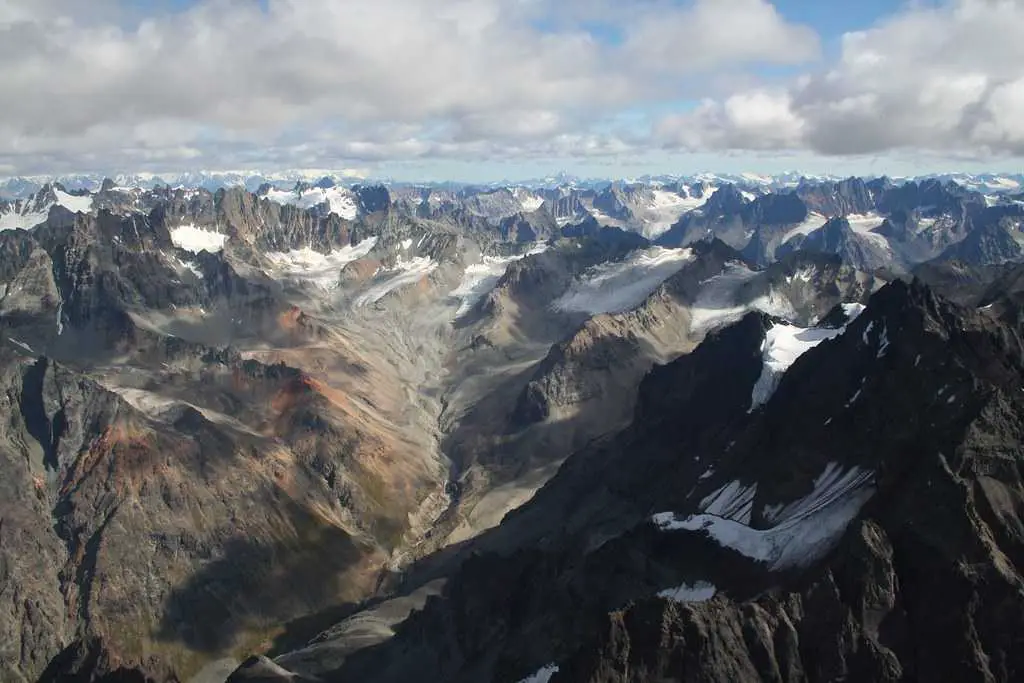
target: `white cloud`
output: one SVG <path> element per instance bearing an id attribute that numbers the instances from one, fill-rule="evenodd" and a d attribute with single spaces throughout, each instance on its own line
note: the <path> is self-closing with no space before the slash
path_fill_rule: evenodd
<path id="1" fill-rule="evenodd" d="M 788 23 L 771 4 L 762 0 L 717 0 L 698 3 L 689 12 L 673 12 L 666 3 L 657 11 L 644 11 L 626 31 L 627 36 L 625 53 L 627 57 L 647 67 L 673 71 L 680 69 L 713 68 L 723 65 L 763 61 L 768 54 L 775 64 L 799 63 L 815 58 L 819 49 L 817 35 L 809 28 Z"/>
<path id="2" fill-rule="evenodd" d="M 794 113 L 789 93 L 764 90 L 754 90 L 735 94 L 720 102 L 705 100 L 694 111 L 662 119 L 656 127 L 655 134 L 662 142 L 690 149 L 713 148 L 721 149 L 738 148 L 749 150 L 782 149 L 799 146 L 803 123 Z"/>
<path id="3" fill-rule="evenodd" d="M 789 23 L 765 0 L 639 0 L 627 3 L 604 0 L 321 0 L 199 0 L 188 10 L 137 16 L 116 0 L 0 0 L 0 90 L 6 94 L 0 112 L 0 136 L 11 143 L 0 154 L 0 164 L 28 172 L 177 164 L 181 166 L 311 162 L 331 166 L 376 159 L 550 153 L 619 154 L 630 146 L 601 126 L 620 111 L 678 97 L 679 89 L 722 69 L 736 69 L 760 63 L 791 64 L 815 58 L 819 41 L 811 29 Z M 622 31 L 622 42 L 611 41 L 584 28 L 595 16 Z"/>
<path id="4" fill-rule="evenodd" d="M 838 61 L 827 70 L 798 77 L 787 89 L 739 91 L 721 100 L 706 101 L 697 110 L 663 118 L 655 128 L 658 139 L 667 146 L 700 149 L 762 150 L 767 149 L 805 150 L 824 155 L 855 155 L 909 151 L 959 157 L 1018 156 L 1024 154 L 1024 28 L 1024 3 L 1011 0 L 956 0 L 937 7 L 916 4 L 866 30 L 845 34 Z"/>

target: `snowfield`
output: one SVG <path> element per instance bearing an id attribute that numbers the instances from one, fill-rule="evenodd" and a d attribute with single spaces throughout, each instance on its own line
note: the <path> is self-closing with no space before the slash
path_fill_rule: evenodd
<path id="1" fill-rule="evenodd" d="M 774 571 L 806 567 L 825 556 L 836 544 L 849 524 L 874 493 L 873 473 L 859 468 L 844 469 L 838 463 L 830 463 L 816 479 L 811 493 L 788 504 L 765 507 L 765 518 L 774 525 L 767 529 L 756 529 L 744 523 L 706 512 L 681 518 L 672 512 L 655 514 L 651 520 L 663 531 L 695 531 L 704 533 L 724 547 L 730 548 L 752 559 L 765 563 Z"/>
<path id="2" fill-rule="evenodd" d="M 763 370 L 753 388 L 750 411 L 766 403 L 774 392 L 786 371 L 799 357 L 825 340 L 834 338 L 844 332 L 843 328 L 832 329 L 826 328 L 804 328 L 787 324 L 777 324 L 767 331 L 763 349 Z"/>
<path id="3" fill-rule="evenodd" d="M 801 517 L 813 512 L 817 508 L 830 503 L 849 492 L 869 484 L 873 476 L 872 471 L 857 467 L 853 467 L 844 471 L 840 464 L 832 462 L 828 464 L 823 472 L 815 479 L 812 493 L 789 504 L 766 505 L 763 510 L 763 516 L 768 523 L 775 524 Z"/>
<path id="4" fill-rule="evenodd" d="M 663 234 L 669 229 L 685 214 L 702 206 L 706 203 L 710 193 L 702 197 L 691 196 L 687 190 L 685 195 L 660 189 L 654 189 L 652 202 L 640 212 L 640 219 L 643 225 L 641 234 L 650 239 L 655 239 Z"/>
<path id="5" fill-rule="evenodd" d="M 267 274 L 273 277 L 301 282 L 308 282 L 322 289 L 332 289 L 338 286 L 340 272 L 347 264 L 367 256 L 377 243 L 377 236 L 372 236 L 354 245 L 347 245 L 324 254 L 307 248 L 285 252 L 271 252 L 264 255 L 272 265 Z"/>
<path id="6" fill-rule="evenodd" d="M 824 215 L 817 213 L 810 213 L 806 219 L 800 224 L 789 230 L 782 238 L 781 243 L 784 243 L 799 235 L 808 235 L 824 226 L 828 220 Z"/>
<path id="7" fill-rule="evenodd" d="M 282 205 L 292 205 L 302 209 L 309 209 L 324 203 L 329 204 L 329 212 L 333 213 L 346 220 L 355 220 L 358 215 L 358 204 L 355 194 L 346 188 L 338 187 L 326 188 L 311 188 L 299 194 L 293 191 L 270 189 L 265 198 Z"/>
<path id="8" fill-rule="evenodd" d="M 467 266 L 460 284 L 450 292 L 449 296 L 460 301 L 455 317 L 460 317 L 468 313 L 476 303 L 491 291 L 506 271 L 509 264 L 531 255 L 538 254 L 546 251 L 549 246 L 545 243 L 540 243 L 524 254 L 505 257 L 484 256 L 481 262 Z"/>
<path id="9" fill-rule="evenodd" d="M 36 212 L 20 213 L 12 206 L 10 210 L 4 212 L 0 212 L 0 231 L 18 229 L 28 230 L 46 221 L 48 217 L 48 212 Z"/>
<path id="10" fill-rule="evenodd" d="M 80 196 L 72 195 L 54 187 L 53 191 L 56 201 L 39 207 L 38 211 L 27 211 L 30 202 L 14 202 L 4 210 L 0 210 L 0 231 L 16 229 L 28 230 L 47 221 L 52 206 L 59 205 L 74 213 L 91 213 L 93 205 L 93 199 L 91 195 Z"/>
<path id="11" fill-rule="evenodd" d="M 855 214 L 851 214 L 845 217 L 849 223 L 851 228 L 855 233 L 872 241 L 884 249 L 889 250 L 890 246 L 887 238 L 883 235 L 871 231 L 883 224 L 884 217 L 878 214 L 867 214 L 861 215 Z"/>
<path id="12" fill-rule="evenodd" d="M 752 393 L 750 412 L 767 402 L 773 394 L 783 375 L 799 357 L 825 340 L 832 339 L 845 332 L 847 326 L 855 320 L 866 308 L 862 303 L 843 303 L 842 308 L 848 322 L 840 328 L 804 328 L 788 324 L 776 324 L 766 332 L 766 338 L 762 347 L 763 359 L 763 367 L 762 372 L 754 386 Z"/>
<path id="13" fill-rule="evenodd" d="M 212 230 L 203 229 L 192 225 L 183 225 L 170 230 L 171 242 L 178 248 L 197 254 L 204 250 L 211 253 L 221 252 L 229 236 Z"/>
<path id="14" fill-rule="evenodd" d="M 784 297 L 773 292 L 763 295 L 745 303 L 738 301 L 740 289 L 758 274 L 742 264 L 734 263 L 728 266 L 724 272 L 705 281 L 691 311 L 691 336 L 699 336 L 738 320 L 751 310 L 756 310 L 785 319 L 793 319 L 796 315 L 791 303 Z"/>
<path id="15" fill-rule="evenodd" d="M 530 213 L 539 210 L 544 203 L 544 198 L 529 191 L 523 188 L 513 188 L 512 194 L 519 203 L 522 211 L 526 213 Z"/>
<path id="16" fill-rule="evenodd" d="M 622 261 L 597 265 L 584 272 L 552 306 L 555 310 L 590 314 L 615 313 L 632 309 L 641 303 L 663 282 L 695 258 L 691 249 L 669 249 L 655 247 L 635 251 Z"/>
<path id="17" fill-rule="evenodd" d="M 404 286 L 414 284 L 437 269 L 438 264 L 428 257 L 415 257 L 410 260 L 398 259 L 395 266 L 384 273 L 390 276 L 373 285 L 353 301 L 358 308 L 375 303 L 391 292 Z"/>
<path id="18" fill-rule="evenodd" d="M 81 196 L 72 195 L 54 187 L 54 194 L 57 200 L 56 203 L 74 213 L 87 213 L 91 212 L 93 204 L 93 199 L 91 195 Z"/>

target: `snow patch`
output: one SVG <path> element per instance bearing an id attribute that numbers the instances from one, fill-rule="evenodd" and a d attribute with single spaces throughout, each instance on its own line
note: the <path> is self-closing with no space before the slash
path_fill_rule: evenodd
<path id="1" fill-rule="evenodd" d="M 768 524 L 777 524 L 804 516 L 856 489 L 860 489 L 871 481 L 874 472 L 855 466 L 845 470 L 839 463 L 831 462 L 815 480 L 810 494 L 788 504 L 766 505 L 761 513 Z"/>
<path id="2" fill-rule="evenodd" d="M 785 233 L 781 241 L 783 243 L 788 241 L 799 235 L 808 235 L 813 232 L 824 226 L 828 219 L 824 215 L 817 213 L 810 213 L 805 220 Z"/>
<path id="3" fill-rule="evenodd" d="M 559 667 L 554 664 L 548 664 L 530 676 L 519 681 L 519 683 L 548 683 L 555 673 L 559 673 Z"/>
<path id="4" fill-rule="evenodd" d="M 372 236 L 354 245 L 347 245 L 324 254 L 307 248 L 285 252 L 271 252 L 265 255 L 273 267 L 267 271 L 269 276 L 299 281 L 305 281 L 323 289 L 333 289 L 339 285 L 339 273 L 347 264 L 367 256 L 377 243 L 377 236 Z"/>
<path id="5" fill-rule="evenodd" d="M 687 191 L 685 195 L 661 189 L 653 189 L 651 202 L 639 211 L 639 217 L 644 226 L 642 232 L 645 237 L 652 239 L 659 237 L 669 229 L 685 214 L 701 207 L 706 203 L 710 193 L 705 193 L 704 197 L 694 197 Z"/>
<path id="6" fill-rule="evenodd" d="M 773 291 L 754 299 L 747 303 L 736 303 L 742 286 L 758 275 L 743 264 L 730 264 L 724 272 L 711 278 L 704 282 L 691 310 L 691 336 L 698 336 L 737 321 L 749 311 L 756 310 L 782 318 L 795 318 L 796 314 L 791 303 L 784 297 Z"/>
<path id="7" fill-rule="evenodd" d="M 210 253 L 215 253 L 222 250 L 228 238 L 226 234 L 219 233 L 213 230 L 207 230 L 191 225 L 183 225 L 170 230 L 171 242 L 178 248 L 197 254 L 204 250 Z"/>
<path id="8" fill-rule="evenodd" d="M 762 348 L 763 356 L 763 369 L 753 388 L 749 413 L 767 402 L 779 384 L 783 375 L 799 357 L 822 342 L 840 335 L 846 328 L 803 328 L 787 324 L 776 324 L 766 332 L 766 338 Z"/>
<path id="9" fill-rule="evenodd" d="M 361 307 L 375 303 L 391 292 L 404 286 L 416 283 L 436 269 L 439 265 L 428 257 L 415 257 L 407 261 L 399 257 L 394 267 L 383 272 L 390 275 L 384 280 L 373 285 L 354 300 L 355 305 Z"/>
<path id="10" fill-rule="evenodd" d="M 267 192 L 266 199 L 282 205 L 291 205 L 306 210 L 325 203 L 329 205 L 329 213 L 333 213 L 346 220 L 355 220 L 358 215 L 358 204 L 356 196 L 352 191 L 342 187 L 333 187 L 329 188 L 311 188 L 301 192 L 277 190 L 272 188 Z"/>
<path id="11" fill-rule="evenodd" d="M 676 588 L 663 590 L 658 593 L 658 596 L 667 599 L 680 603 L 697 602 L 704 602 L 713 598 L 717 591 L 717 589 L 715 585 L 705 581 L 698 581 L 692 584 L 684 584 Z"/>
<path id="12" fill-rule="evenodd" d="M 530 213 L 540 209 L 545 200 L 539 196 L 531 194 L 525 194 L 519 197 L 519 201 L 523 212 Z"/>
<path id="13" fill-rule="evenodd" d="M 80 196 L 72 195 L 54 187 L 53 191 L 56 198 L 56 203 L 74 213 L 87 213 L 91 212 L 93 204 L 93 197 L 90 195 Z"/>
<path id="14" fill-rule="evenodd" d="M 873 231 L 873 229 L 879 227 L 885 219 L 879 214 L 870 213 L 872 214 L 852 214 L 845 216 L 852 230 L 857 234 L 874 242 L 879 246 L 887 250 L 889 249 L 889 243 L 886 237 Z"/>
<path id="15" fill-rule="evenodd" d="M 413 241 L 410 237 L 401 242 L 401 248 L 404 250 L 408 250 L 412 247 Z"/>
<path id="16" fill-rule="evenodd" d="M 48 216 L 48 211 L 31 212 L 21 213 L 17 210 L 16 205 L 11 205 L 7 211 L 0 211 L 0 231 L 19 229 L 27 230 L 47 221 Z"/>
<path id="17" fill-rule="evenodd" d="M 194 262 L 180 259 L 172 255 L 165 255 L 168 260 L 178 273 L 181 274 L 185 271 L 188 271 L 192 273 L 197 277 L 202 278 L 203 276 L 202 272 L 198 265 Z"/>
<path id="18" fill-rule="evenodd" d="M 552 304 L 553 309 L 566 312 L 578 312 L 592 314 L 623 312 L 633 308 L 641 303 L 663 282 L 695 258 L 692 249 L 671 249 L 654 247 L 635 251 L 622 261 L 602 264 L 590 268 L 577 278 L 566 293 Z"/>
<path id="19" fill-rule="evenodd" d="M 654 514 L 651 521 L 664 531 L 701 531 L 724 547 L 730 548 L 750 558 L 764 563 L 774 571 L 806 567 L 825 556 L 836 544 L 849 524 L 874 492 L 871 482 L 872 473 L 857 469 L 841 474 L 837 471 L 838 465 L 832 465 L 815 481 L 815 489 L 807 496 L 787 505 L 766 508 L 765 512 L 775 521 L 775 525 L 767 529 L 756 529 L 738 522 L 709 514 L 692 515 L 681 519 L 671 512 Z"/>
<path id="20" fill-rule="evenodd" d="M 460 284 L 450 292 L 449 296 L 460 301 L 455 317 L 460 317 L 469 312 L 476 303 L 491 291 L 506 271 L 509 264 L 530 255 L 538 254 L 544 252 L 549 246 L 545 243 L 540 243 L 524 254 L 502 257 L 484 256 L 481 262 L 467 266 Z"/>
<path id="21" fill-rule="evenodd" d="M 844 303 L 840 305 L 847 319 L 847 324 L 851 323 L 863 313 L 866 308 L 865 304 L 857 303 Z"/>

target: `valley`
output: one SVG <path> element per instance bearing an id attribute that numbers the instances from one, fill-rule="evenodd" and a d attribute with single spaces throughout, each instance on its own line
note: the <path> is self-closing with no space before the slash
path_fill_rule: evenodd
<path id="1" fill-rule="evenodd" d="M 713 605 L 723 613 L 704 627 L 725 628 L 744 609 L 801 630 L 799 609 L 775 600 L 783 588 L 812 601 L 799 574 L 838 561 L 854 527 L 868 535 L 874 572 L 882 530 L 898 547 L 897 518 L 871 501 L 887 500 L 903 466 L 882 459 L 911 448 L 925 470 L 936 449 L 969 463 L 999 461 L 1013 434 L 1019 396 L 1005 393 L 1018 373 L 1017 287 L 1024 208 L 1010 190 L 990 195 L 946 181 L 826 180 L 773 185 L 689 179 L 600 186 L 464 188 L 341 185 L 328 180 L 287 188 L 120 187 L 110 181 L 94 192 L 51 185 L 0 205 L 0 357 L 10 418 L 0 431 L 0 566 L 4 566 L 3 680 L 98 680 L 136 670 L 151 680 L 221 681 L 300 676 L 332 680 L 520 680 L 554 660 L 582 681 L 609 662 L 646 672 L 608 652 L 603 632 L 629 639 L 659 618 L 672 627 L 701 614 L 649 603 Z M 911 444 L 929 429 L 914 418 L 940 390 L 950 421 L 927 454 Z M 731 666 L 763 666 L 752 653 L 768 646 L 752 636 L 716 655 Z M 984 495 L 1018 495 L 1006 460 Z M 811 667 L 787 646 L 775 644 L 771 666 Z M 810 519 L 824 525 L 813 551 L 793 542 Z M 898 354 L 907 390 L 874 368 Z M 1003 553 L 1017 553 L 1013 532 L 992 532 Z M 888 392 L 902 400 L 882 411 L 868 398 Z M 1011 505 L 986 523 L 1000 528 L 1019 512 Z M 994 419 L 996 447 L 979 436 Z M 940 338 L 957 352 L 943 361 Z"/>

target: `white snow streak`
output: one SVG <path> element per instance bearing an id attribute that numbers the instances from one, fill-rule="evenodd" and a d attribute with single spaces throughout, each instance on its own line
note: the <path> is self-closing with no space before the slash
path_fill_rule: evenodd
<path id="1" fill-rule="evenodd" d="M 844 473 L 838 464 L 830 464 L 815 482 L 815 488 L 809 495 L 787 505 L 765 508 L 776 525 L 768 529 L 755 529 L 742 523 L 705 513 L 679 519 L 673 512 L 657 513 L 651 520 L 663 531 L 701 531 L 720 544 L 766 564 L 774 571 L 808 566 L 828 553 L 874 492 L 871 482 L 872 473 L 856 468 Z"/>
<path id="2" fill-rule="evenodd" d="M 543 667 L 532 675 L 523 679 L 518 683 L 548 683 L 553 675 L 559 671 L 559 667 L 554 664 L 550 664 Z"/>
<path id="3" fill-rule="evenodd" d="M 602 264 L 592 267 L 579 276 L 566 293 L 551 305 L 555 310 L 593 314 L 622 312 L 639 305 L 663 282 L 695 258 L 691 249 L 667 249 L 658 247 L 634 251 L 623 261 Z"/>
<path id="4" fill-rule="evenodd" d="M 705 581 L 698 581 L 692 584 L 684 584 L 676 588 L 661 590 L 657 596 L 680 603 L 697 602 L 704 602 L 713 598 L 717 591 L 717 589 L 715 585 Z"/>
<path id="5" fill-rule="evenodd" d="M 202 229 L 192 225 L 183 225 L 170 230 L 171 241 L 177 247 L 196 254 L 204 250 L 211 253 L 215 253 L 222 250 L 228 238 L 227 235 L 211 230 Z"/>
<path id="6" fill-rule="evenodd" d="M 27 344 L 23 342 L 12 337 L 9 337 L 8 340 L 13 344 L 21 348 L 29 353 L 34 353 L 33 349 Z"/>
<path id="7" fill-rule="evenodd" d="M 776 524 L 808 514 L 817 508 L 826 505 L 844 495 L 869 483 L 873 475 L 872 471 L 857 467 L 853 467 L 846 470 L 838 463 L 830 462 L 819 476 L 815 479 L 812 492 L 806 496 L 788 504 L 766 505 L 763 510 L 763 516 L 769 524 Z"/>
<path id="8" fill-rule="evenodd" d="M 699 505 L 702 512 L 747 524 L 751 521 L 753 502 L 757 488 L 756 484 L 745 486 L 738 481 L 733 481 L 704 498 Z"/>

